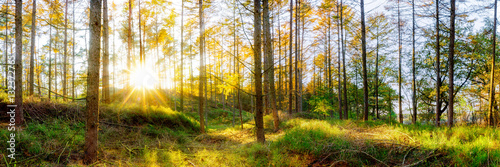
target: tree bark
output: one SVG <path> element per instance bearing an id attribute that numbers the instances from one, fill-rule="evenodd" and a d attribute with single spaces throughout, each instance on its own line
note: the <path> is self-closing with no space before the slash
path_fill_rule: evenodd
<path id="1" fill-rule="evenodd" d="M 100 41 L 101 19 L 101 0 L 90 0 L 90 19 L 89 23 L 90 29 L 90 53 L 88 59 L 87 96 L 87 111 L 85 143 L 84 152 L 85 150 L 84 164 L 91 164 L 97 161 L 98 128 L 99 122 L 99 83 L 100 51 Z"/>
<path id="2" fill-rule="evenodd" d="M 75 91 L 75 74 L 76 76 L 75 67 L 75 2 L 73 2 L 73 31 L 72 36 L 73 34 L 72 55 L 72 101 L 75 101 L 76 96 Z"/>
<path id="3" fill-rule="evenodd" d="M 182 0 L 181 5 L 181 42 L 180 51 L 181 55 L 180 68 L 180 77 L 181 75 L 180 84 L 180 111 L 183 112 L 184 108 L 184 82 L 183 78 L 184 78 L 183 72 L 184 58 L 184 26 L 183 22 L 184 10 L 184 0 Z"/>
<path id="4" fill-rule="evenodd" d="M 412 95 L 413 113 L 413 118 L 412 120 L 413 124 L 416 124 L 417 118 L 417 109 L 416 90 L 416 78 L 415 59 L 415 0 L 412 0 L 412 42 L 412 74 L 413 78 L 412 83 L 412 88 L 413 92 Z"/>
<path id="5" fill-rule="evenodd" d="M 51 100 L 52 86 L 52 54 L 51 56 L 52 50 L 52 36 L 51 29 L 52 31 L 52 26 L 49 26 L 49 57 L 49 61 L 48 78 L 48 82 L 49 86 L 48 93 L 48 98 L 49 102 Z M 51 17 L 49 17 L 49 23 L 53 22 L 52 21 Z"/>
<path id="6" fill-rule="evenodd" d="M 200 74 L 199 95 L 199 107 L 200 125 L 200 129 L 201 133 L 205 133 L 205 128 L 204 107 L 204 102 L 205 98 L 204 93 L 204 86 L 206 82 L 205 72 L 204 57 L 204 53 L 205 45 L 204 47 L 205 37 L 204 31 L 203 6 L 203 0 L 199 0 L 199 12 L 200 32 L 200 61 Z"/>
<path id="7" fill-rule="evenodd" d="M 15 106 L 16 104 L 15 113 L 16 111 L 15 117 L 15 121 L 18 126 L 24 123 L 23 108 L 23 99 L 22 92 L 23 94 L 22 77 L 23 68 L 22 59 L 22 4 L 22 0 L 16 0 L 15 3 L 15 51 L 16 55 L 15 60 Z"/>
<path id="8" fill-rule="evenodd" d="M 347 89 L 347 80 L 346 71 L 345 66 L 346 68 L 345 61 L 345 46 L 343 30 L 343 2 L 344 1 L 340 0 L 340 8 L 341 6 L 340 13 L 340 24 L 341 32 L 340 30 L 341 36 L 342 49 L 342 53 L 343 73 L 343 83 L 344 107 L 344 115 L 348 116 L 348 108 Z M 347 116 L 346 118 L 348 118 Z"/>
<path id="9" fill-rule="evenodd" d="M 493 108 L 495 101 L 495 68 L 496 48 L 496 33 L 497 15 L 496 17 L 497 11 L 497 0 L 495 0 L 494 13 L 494 23 L 492 41 L 492 46 L 493 50 L 492 51 L 492 64 L 490 82 L 490 87 L 489 110 L 490 126 L 492 126 L 496 125 L 493 112 L 494 112 Z"/>
<path id="10" fill-rule="evenodd" d="M 268 101 L 270 103 L 270 107 L 272 114 L 274 122 L 274 131 L 278 131 L 279 127 L 279 118 L 276 107 L 275 85 L 274 78 L 274 58 L 272 52 L 272 42 L 270 30 L 269 11 L 269 4 L 268 0 L 263 0 L 263 16 L 264 22 L 263 20 L 264 33 L 263 31 L 264 37 L 264 47 L 265 59 L 267 59 L 267 64 L 265 69 L 266 71 L 268 84 L 269 88 L 268 89 L 269 91 L 267 95 Z"/>
<path id="11" fill-rule="evenodd" d="M 293 112 L 293 89 L 293 77 L 292 64 L 293 66 L 292 59 L 292 55 L 293 31 L 293 0 L 290 0 L 290 10 L 289 8 L 290 14 L 290 19 L 289 24 L 290 28 L 289 41 L 289 80 L 289 114 L 290 116 Z"/>
<path id="12" fill-rule="evenodd" d="M 131 0 L 129 0 L 129 4 L 128 2 L 129 7 L 128 24 L 128 31 L 127 46 L 128 44 L 127 53 L 127 69 L 131 69 L 131 58 L 132 40 L 132 33 L 131 35 L 132 27 L 132 22 L 131 24 L 132 18 L 132 5 L 133 1 Z M 126 87 L 128 88 L 130 83 L 130 72 L 128 72 L 127 75 L 126 83 Z"/>
<path id="13" fill-rule="evenodd" d="M 106 103 L 110 103 L 110 99 L 109 72 L 109 24 L 108 11 L 107 0 L 103 0 L 102 2 L 103 8 L 103 42 L 104 40 L 103 56 L 102 60 L 103 64 L 102 85 L 102 92 L 103 102 Z"/>
<path id="14" fill-rule="evenodd" d="M 441 80 L 441 72 L 440 65 L 441 67 L 440 58 L 440 49 L 439 30 L 440 32 L 439 23 L 439 0 L 436 0 L 436 46 L 436 111 L 435 109 L 436 115 L 436 126 L 439 126 L 440 124 L 440 118 L 441 102 L 440 98 L 441 92 L 440 94 Z"/>
<path id="15" fill-rule="evenodd" d="M 66 102 L 67 94 L 67 41 L 67 33 L 68 21 L 67 17 L 68 13 L 68 0 L 66 0 L 65 5 L 65 18 L 64 35 L 64 48 L 63 65 L 63 84 L 62 88 L 63 94 L 62 94 L 64 102 L 65 100 Z"/>
<path id="16" fill-rule="evenodd" d="M 30 65 L 29 84 L 30 84 L 29 89 L 29 94 L 31 97 L 34 93 L 34 65 L 35 47 L 36 28 L 36 0 L 33 0 L 32 17 L 31 37 L 30 59 Z"/>
<path id="17" fill-rule="evenodd" d="M 455 25 L 455 0 L 449 0 L 451 1 L 450 22 L 450 33 L 449 54 L 448 62 L 449 74 L 449 95 L 448 116 L 448 126 L 451 127 L 453 126 L 453 115 L 454 110 L 453 106 L 454 102 L 454 82 L 453 84 L 454 78 L 454 55 Z"/>
<path id="18" fill-rule="evenodd" d="M 253 49 L 254 55 L 254 65 L 255 63 L 254 69 L 255 85 L 256 107 L 256 113 L 255 122 L 257 130 L 256 131 L 257 141 L 261 143 L 265 143 L 263 116 L 263 107 L 262 84 L 262 69 L 261 64 L 262 66 L 261 57 L 261 10 L 261 0 L 254 0 L 254 40 L 254 45 Z"/>
<path id="19" fill-rule="evenodd" d="M 375 102 L 376 118 L 379 119 L 379 83 L 379 76 L 378 78 L 379 70 L 379 34 L 379 25 L 377 25 L 376 30 L 377 30 L 376 43 L 376 59 L 375 64 L 376 62 L 375 75 Z"/>
<path id="20" fill-rule="evenodd" d="M 366 57 L 366 34 L 365 30 L 364 5 L 364 0 L 361 0 L 361 19 L 362 47 L 362 58 L 363 82 L 364 102 L 364 109 L 363 107 L 364 113 L 364 121 L 367 121 L 368 119 L 368 87 L 367 76 Z"/>
<path id="21" fill-rule="evenodd" d="M 401 87 L 401 82 L 402 78 L 401 73 L 401 53 L 402 49 L 401 38 L 401 30 L 400 11 L 400 1 L 398 0 L 398 46 L 399 44 L 398 51 L 398 61 L 399 65 L 398 72 L 398 88 L 399 92 L 398 94 L 399 120 L 400 123 L 403 123 L 402 104 Z"/>

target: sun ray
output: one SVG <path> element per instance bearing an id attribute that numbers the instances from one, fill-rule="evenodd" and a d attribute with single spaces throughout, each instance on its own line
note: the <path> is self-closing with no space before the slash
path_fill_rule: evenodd
<path id="1" fill-rule="evenodd" d="M 134 87 L 123 101 L 120 106 L 121 107 L 125 106 L 124 105 L 132 95 L 135 91 L 137 89 Z"/>

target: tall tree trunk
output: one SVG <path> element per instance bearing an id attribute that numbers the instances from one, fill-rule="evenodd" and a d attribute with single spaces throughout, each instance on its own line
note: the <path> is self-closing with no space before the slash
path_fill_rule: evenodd
<path id="1" fill-rule="evenodd" d="M 451 4 L 450 19 L 450 33 L 449 54 L 448 62 L 449 74 L 449 95 L 448 116 L 448 126 L 451 127 L 453 126 L 453 122 L 454 116 L 453 118 L 454 106 L 454 82 L 453 84 L 454 78 L 454 58 L 455 28 L 455 0 L 450 0 Z"/>
<path id="2" fill-rule="evenodd" d="M 376 38 L 376 59 L 375 64 L 376 62 L 375 75 L 375 102 L 376 118 L 379 119 L 379 92 L 378 94 L 379 88 L 379 76 L 378 78 L 379 70 L 379 28 L 377 25 L 376 29 L 377 33 Z"/>
<path id="3" fill-rule="evenodd" d="M 29 94 L 31 97 L 34 93 L 34 65 L 35 43 L 36 25 L 36 0 L 33 0 L 32 17 L 31 37 L 30 59 L 30 65 L 29 84 L 30 84 L 29 89 Z"/>
<path id="4" fill-rule="evenodd" d="M 76 76 L 75 67 L 75 26 L 75 2 L 73 2 L 73 29 L 72 36 L 73 34 L 72 51 L 72 101 L 75 101 L 76 96 L 75 91 L 75 74 Z"/>
<path id="5" fill-rule="evenodd" d="M 262 76 L 261 45 L 261 0 L 254 0 L 254 44 L 253 50 L 254 54 L 254 69 L 255 85 L 256 107 L 256 115 L 255 120 L 257 141 L 261 143 L 265 143 L 263 116 L 263 107 L 262 84 Z"/>
<path id="6" fill-rule="evenodd" d="M 16 0 L 15 3 L 15 51 L 16 55 L 15 62 L 15 103 L 16 107 L 15 110 L 16 114 L 15 115 L 15 119 L 16 125 L 20 125 L 24 123 L 23 108 L 23 99 L 22 92 L 23 94 L 22 79 L 23 66 L 22 61 L 22 6 L 22 0 Z"/>
<path id="7" fill-rule="evenodd" d="M 269 15 L 270 17 L 269 8 L 269 4 L 268 0 L 263 0 L 263 19 L 264 19 L 263 23 L 264 33 L 263 31 L 264 37 L 264 49 L 265 59 L 267 59 L 267 64 L 265 69 L 267 74 L 267 78 L 269 89 L 268 96 L 267 94 L 268 102 L 270 103 L 269 107 L 270 106 L 274 122 L 274 131 L 278 131 L 279 127 L 279 118 L 278 113 L 276 107 L 275 84 L 274 81 L 274 58 L 272 52 L 272 42 L 270 30 L 270 26 Z"/>
<path id="8" fill-rule="evenodd" d="M 338 16 L 337 18 L 337 28 L 338 46 L 338 63 L 337 61 L 338 67 L 338 72 L 337 70 L 338 78 L 338 106 L 339 112 L 341 115 L 343 111 L 342 110 L 343 105 L 342 102 L 343 98 L 342 100 L 341 80 L 341 63 L 340 65 L 341 59 L 341 51 L 340 26 L 340 21 Z M 340 8 L 339 4 L 335 4 L 337 5 L 337 11 L 338 13 Z M 346 115 L 344 115 L 344 118 L 346 119 L 349 117 Z"/>
<path id="9" fill-rule="evenodd" d="M 300 22 L 299 15 L 299 7 L 300 9 L 299 2 L 301 0 L 297 0 L 295 1 L 296 9 L 295 7 L 296 12 L 295 17 L 295 57 L 295 65 L 294 70 L 296 75 L 295 76 L 295 112 L 298 113 L 299 111 L 299 88 L 298 84 L 299 80 L 298 81 L 299 72 L 298 74 L 299 53 L 298 49 L 299 43 L 299 20 Z"/>
<path id="10" fill-rule="evenodd" d="M 66 101 L 67 95 L 67 43 L 68 45 L 67 37 L 67 33 L 68 21 L 67 17 L 68 13 L 68 0 L 66 0 L 65 5 L 65 15 L 64 34 L 64 47 L 63 66 L 63 84 L 62 88 L 63 94 L 63 100 Z"/>
<path id="11" fill-rule="evenodd" d="M 279 88 L 278 95 L 278 110 L 284 111 L 283 110 L 282 101 L 282 77 L 283 79 L 282 72 L 282 56 L 281 51 L 282 53 L 281 46 L 281 31 L 280 26 L 281 28 L 279 13 L 280 15 L 280 9 L 282 8 L 278 8 L 278 16 L 276 16 L 278 20 L 278 27 L 277 25 L 278 31 L 278 47 L 279 65 L 278 64 L 279 68 L 278 70 L 279 72 L 278 78 L 279 76 L 278 83 L 278 90 Z"/>
<path id="12" fill-rule="evenodd" d="M 181 45 L 180 50 L 181 54 L 180 76 L 181 76 L 180 85 L 180 111 L 182 112 L 184 109 L 184 82 L 183 78 L 184 78 L 183 72 L 184 58 L 184 26 L 183 22 L 184 10 L 184 0 L 182 0 L 181 5 Z"/>
<path id="13" fill-rule="evenodd" d="M 416 124 L 417 118 L 417 109 L 416 90 L 416 77 L 415 58 L 415 16 L 415 0 L 412 0 L 412 42 L 412 74 L 413 78 L 412 83 L 412 91 L 413 91 L 412 95 L 413 113 L 413 118 L 412 120 L 413 124 Z"/>
<path id="14" fill-rule="evenodd" d="M 440 49 L 439 30 L 440 32 L 439 23 L 439 0 L 436 0 L 436 46 L 436 108 L 435 112 L 436 122 L 436 126 L 439 126 L 440 124 L 440 119 L 441 101 L 440 97 L 441 93 L 440 94 L 441 80 L 441 72 L 440 65 L 441 67 L 440 58 Z"/>
<path id="15" fill-rule="evenodd" d="M 9 30 L 8 23 L 8 17 L 9 5 L 8 1 L 5 1 L 6 8 L 5 13 L 5 52 L 4 56 L 5 60 L 5 64 L 9 64 L 8 61 L 8 47 L 9 33 L 8 28 Z M 8 87 L 8 66 L 6 65 L 4 69 L 5 73 L 5 84 L 4 82 L 5 87 Z"/>
<path id="16" fill-rule="evenodd" d="M 362 58 L 363 82 L 364 102 L 363 108 L 364 112 L 364 121 L 367 121 L 368 119 L 368 88 L 367 75 L 366 56 L 366 34 L 365 30 L 364 5 L 364 0 L 361 0 L 361 23 L 362 43 Z"/>
<path id="17" fill-rule="evenodd" d="M 52 50 L 52 36 L 51 29 L 52 31 L 52 26 L 49 25 L 49 57 L 49 61 L 48 78 L 48 88 L 49 86 L 48 93 L 48 98 L 49 102 L 51 100 L 52 88 L 52 54 L 51 56 Z M 52 21 L 51 17 L 49 17 L 49 23 L 53 22 Z M 86 34 L 85 35 L 86 37 Z"/>
<path id="18" fill-rule="evenodd" d="M 398 88 L 399 92 L 398 94 L 399 120 L 400 123 L 403 123 L 402 104 L 401 89 L 401 82 L 402 78 L 401 73 L 401 52 L 402 48 L 401 39 L 401 30 L 400 11 L 400 1 L 398 0 L 398 46 L 399 44 L 398 51 L 398 59 L 399 63 L 398 74 Z"/>
<path id="19" fill-rule="evenodd" d="M 144 62 L 142 41 L 142 31 L 141 26 L 142 28 L 141 17 L 142 13 L 141 12 L 141 0 L 139 0 L 138 3 L 138 21 L 139 25 L 138 23 L 139 31 L 139 47 L 140 51 L 139 49 L 140 55 L 140 68 L 144 68 Z"/>
<path id="20" fill-rule="evenodd" d="M 91 40 L 90 49 L 90 53 L 88 59 L 88 73 L 87 82 L 88 86 L 87 91 L 87 111 L 85 143 L 85 153 L 84 164 L 91 164 L 97 161 L 98 128 L 99 122 L 99 83 L 100 51 L 100 41 L 101 19 L 101 1 L 97 0 L 91 0 L 90 3 L 90 42 Z"/>
<path id="21" fill-rule="evenodd" d="M 289 24 L 290 28 L 289 41 L 289 80 L 289 114 L 290 116 L 293 112 L 292 107 L 293 109 L 293 77 L 292 64 L 293 66 L 292 59 L 292 54 L 293 32 L 293 0 L 290 0 L 290 10 L 289 8 L 290 14 L 290 19 Z"/>
<path id="22" fill-rule="evenodd" d="M 496 125 L 496 123 L 493 118 L 494 116 L 493 112 L 494 112 L 493 108 L 495 101 L 495 68 L 496 48 L 496 35 L 497 11 L 497 0 L 495 0 L 494 13 L 494 25 L 493 30 L 492 45 L 493 49 L 492 54 L 492 64 L 490 82 L 490 87 L 489 110 L 490 126 L 492 126 Z"/>
<path id="23" fill-rule="evenodd" d="M 340 30 L 341 36 L 342 50 L 343 74 L 343 83 L 344 107 L 344 115 L 348 116 L 348 108 L 347 89 L 347 80 L 346 71 L 345 66 L 346 68 L 345 61 L 345 46 L 343 30 L 343 2 L 344 1 L 340 0 L 340 8 L 341 6 L 340 13 L 340 24 L 341 32 Z"/>
<path id="24" fill-rule="evenodd" d="M 132 0 L 129 0 L 128 6 L 129 4 L 128 25 L 128 29 L 127 36 L 128 34 L 127 43 L 128 46 L 127 51 L 127 69 L 131 69 L 131 58 L 132 40 L 132 33 L 131 35 L 132 27 L 132 22 L 131 24 L 132 18 Z M 126 87 L 129 87 L 130 79 L 130 72 L 128 72 L 127 75 L 126 83 Z"/>
<path id="25" fill-rule="evenodd" d="M 102 2 L 103 8 L 103 42 L 104 40 L 103 56 L 102 60 L 103 64 L 102 85 L 102 92 L 103 102 L 106 103 L 110 103 L 110 99 L 109 72 L 109 26 L 108 9 L 107 0 L 103 0 Z"/>
<path id="26" fill-rule="evenodd" d="M 204 93 L 204 86 L 206 83 L 205 71 L 204 58 L 204 53 L 205 45 L 204 47 L 205 38 L 204 27 L 203 4 L 203 0 L 199 0 L 199 12 L 200 32 L 200 47 L 200 74 L 199 95 L 199 107 L 200 125 L 200 129 L 201 133 L 205 133 L 205 128 L 204 107 L 204 102 L 205 98 Z"/>

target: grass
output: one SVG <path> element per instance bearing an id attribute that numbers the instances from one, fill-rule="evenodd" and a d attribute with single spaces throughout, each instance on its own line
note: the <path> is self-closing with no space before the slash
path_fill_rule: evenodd
<path id="1" fill-rule="evenodd" d="M 236 126 L 232 126 L 232 111 L 213 109 L 208 112 L 208 133 L 198 134 L 199 126 L 197 112 L 180 113 L 164 107 L 110 104 L 102 107 L 100 115 L 101 121 L 99 132 L 99 161 L 96 166 L 309 166 L 336 166 L 398 166 L 403 165 L 426 166 L 500 166 L 500 133 L 494 128 L 475 126 L 457 126 L 452 129 L 425 125 L 409 125 L 393 124 L 381 121 L 371 121 L 333 120 L 312 114 L 302 113 L 291 117 L 280 113 L 282 120 L 278 133 L 273 131 L 272 116 L 265 116 L 266 143 L 262 144 L 255 142 L 255 128 L 251 113 L 243 112 L 243 129 L 239 124 L 239 112 L 236 112 Z M 85 124 L 79 116 L 83 115 L 84 108 L 77 103 L 50 102 L 34 101 L 31 108 L 49 111 L 27 111 L 31 116 L 17 139 L 16 150 L 20 150 L 16 156 L 18 165 L 53 166 L 59 165 L 68 166 L 82 166 Z M 0 128 L 0 138 L 7 139 L 9 133 L 6 128 Z M 0 166 L 5 166 L 6 160 L 2 151 L 2 161 Z M 0 150 L 6 150 L 7 144 L 0 144 Z M 41 107 L 47 105 L 52 107 Z"/>

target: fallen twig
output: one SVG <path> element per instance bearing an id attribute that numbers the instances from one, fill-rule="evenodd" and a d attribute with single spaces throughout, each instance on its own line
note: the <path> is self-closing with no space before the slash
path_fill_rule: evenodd
<path id="1" fill-rule="evenodd" d="M 346 149 L 341 151 L 349 151 L 353 152 L 362 153 L 376 161 L 386 166 L 390 166 L 388 165 L 382 161 L 365 152 L 364 151 L 356 150 Z"/>
<path id="2" fill-rule="evenodd" d="M 407 153 L 405 155 L 402 162 L 402 166 L 404 166 L 405 160 L 408 154 L 414 149 L 415 149 L 415 147 L 411 147 Z"/>

